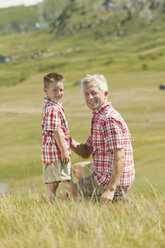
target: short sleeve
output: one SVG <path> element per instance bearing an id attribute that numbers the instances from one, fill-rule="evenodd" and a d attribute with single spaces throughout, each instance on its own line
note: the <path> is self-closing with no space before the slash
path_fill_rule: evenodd
<path id="1" fill-rule="evenodd" d="M 60 125 L 60 119 L 59 112 L 55 110 L 53 108 L 51 109 L 50 110 L 47 117 L 46 124 L 46 130 L 51 131 L 57 131 L 59 129 Z"/>
<path id="2" fill-rule="evenodd" d="M 86 142 L 85 145 L 93 147 L 92 146 L 92 136 L 89 136 L 89 137 Z"/>
<path id="3" fill-rule="evenodd" d="M 110 150 L 124 148 L 124 139 L 123 132 L 122 128 L 121 123 L 120 123 L 116 120 L 112 118 L 107 118 L 105 122 L 104 123 L 102 131 L 105 138 L 105 140 L 107 151 Z"/>

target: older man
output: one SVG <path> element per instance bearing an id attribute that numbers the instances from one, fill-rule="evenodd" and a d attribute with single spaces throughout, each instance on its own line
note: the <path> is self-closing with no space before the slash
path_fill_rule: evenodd
<path id="1" fill-rule="evenodd" d="M 82 86 L 85 99 L 87 105 L 93 112 L 93 116 L 91 124 L 91 134 L 85 144 L 80 143 L 71 138 L 71 149 L 83 158 L 87 158 L 92 154 L 93 158 L 93 162 L 91 163 L 86 162 L 78 163 L 73 166 L 73 172 L 78 179 L 77 186 L 78 191 L 81 191 L 84 196 L 91 196 L 95 195 L 99 197 L 101 202 L 124 200 L 124 195 L 134 182 L 135 175 L 133 153 L 131 142 L 131 135 L 125 122 L 121 116 L 112 106 L 111 102 L 108 102 L 108 88 L 105 76 L 96 74 L 94 75 L 87 75 L 82 81 Z"/>

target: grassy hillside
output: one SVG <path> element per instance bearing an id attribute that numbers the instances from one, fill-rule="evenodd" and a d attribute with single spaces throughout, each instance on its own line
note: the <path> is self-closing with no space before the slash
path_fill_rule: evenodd
<path id="1" fill-rule="evenodd" d="M 42 15 L 40 14 L 38 6 L 28 7 L 22 6 L 18 6 L 20 7 L 13 7 L 0 9 L 0 35 L 5 35 L 10 33 L 11 32 L 19 32 L 23 33 L 28 31 L 29 29 L 33 29 L 35 23 L 43 20 Z"/>
<path id="2" fill-rule="evenodd" d="M 0 102 L 0 182 L 10 183 L 9 193 L 0 197 L 0 229 L 1 247 L 80 247 L 97 245 L 97 247 L 142 247 L 147 248 L 164 247 L 165 243 L 164 236 L 164 195 L 165 187 L 164 178 L 165 170 L 164 166 L 165 154 L 165 131 L 164 127 L 165 119 L 165 92 L 159 90 L 159 85 L 164 84 L 165 73 L 164 69 L 165 59 L 165 41 L 163 15 L 144 25 L 136 24 L 135 19 L 124 24 L 108 33 L 111 28 L 111 24 L 100 23 L 94 27 L 80 26 L 73 28 L 73 23 L 77 24 L 79 19 L 81 26 L 84 22 L 83 18 L 79 15 L 81 6 L 76 5 L 75 15 L 69 15 L 66 7 L 67 18 L 64 23 L 64 29 L 60 28 L 62 23 L 52 25 L 51 29 L 43 30 L 36 30 L 22 34 L 12 34 L 0 37 L 0 48 L 3 53 L 10 55 L 12 59 L 8 62 L 0 64 L 0 89 L 1 93 Z M 40 160 L 41 128 L 41 114 L 43 103 L 43 75 L 51 71 L 63 73 L 66 79 L 63 103 L 72 137 L 84 143 L 90 132 L 90 122 L 92 114 L 86 106 L 83 97 L 80 86 L 75 83 L 81 79 L 88 73 L 100 73 L 106 76 L 109 86 L 109 99 L 125 119 L 131 132 L 134 151 L 136 174 L 136 181 L 128 194 L 129 204 L 119 204 L 111 206 L 101 206 L 92 202 L 70 203 L 60 201 L 51 206 L 46 205 L 44 198 L 45 188 L 42 181 L 42 168 Z M 72 152 L 72 163 L 79 161 L 79 157 Z M 61 185 L 56 199 L 60 198 Z M 87 10 L 87 17 L 92 20 L 92 16 L 88 15 Z M 120 15 L 119 22 L 123 20 Z M 159 7 L 154 11 L 160 11 Z M 71 28 L 69 33 L 67 27 Z"/>
<path id="3" fill-rule="evenodd" d="M 137 173 L 137 188 L 143 190 L 144 185 L 146 185 L 146 178 L 150 178 L 152 183 L 164 188 L 162 175 L 164 155 L 164 104 L 164 92 L 159 90 L 159 85 L 164 83 L 165 43 L 164 29 L 158 29 L 154 31 L 153 23 L 147 26 L 143 26 L 135 32 L 131 31 L 135 25 L 134 23 L 129 27 L 130 33 L 123 35 L 117 35 L 117 33 L 110 35 L 97 36 L 93 29 L 86 28 L 73 33 L 68 36 L 66 32 L 62 35 L 58 33 L 58 27 L 53 32 L 52 28 L 45 30 L 37 30 L 23 34 L 16 34 L 0 37 L 0 46 L 4 54 L 9 54 L 12 59 L 6 63 L 1 63 L 0 83 L 1 89 L 0 109 L 1 121 L 0 125 L 2 130 L 1 137 L 2 146 L 0 160 L 1 172 L 0 176 L 1 180 L 13 180 L 37 176 L 41 175 L 40 154 L 40 144 L 41 140 L 40 121 L 43 94 L 42 89 L 42 79 L 44 74 L 51 71 L 57 71 L 63 73 L 66 78 L 64 105 L 69 122 L 72 136 L 80 140 L 85 141 L 90 131 L 90 119 L 91 115 L 84 103 L 80 87 L 74 85 L 78 81 L 87 73 L 103 73 L 106 77 L 109 83 L 110 95 L 115 107 L 119 110 L 128 123 L 132 134 L 135 153 L 135 161 Z M 79 158 L 73 154 L 73 162 L 76 162 Z M 160 16 L 159 22 L 161 27 L 164 25 Z M 84 123 L 80 134 L 79 131 L 79 126 Z M 98 33 L 99 26 L 96 29 Z M 106 30 L 107 26 L 103 28 Z"/>
<path id="4" fill-rule="evenodd" d="M 122 36 L 127 34 L 134 33 L 134 31 L 141 31 L 141 28 L 152 26 L 155 31 L 160 31 L 160 29 L 164 28 L 165 14 L 164 16 L 165 9 L 165 5 L 164 1 L 156 0 L 137 1 L 129 0 L 115 0 L 117 1 L 109 0 L 95 0 L 91 1 L 87 0 L 44 0 L 43 2 L 35 6 L 29 7 L 20 6 L 3 9 L 0 9 L 0 36 L 12 32 L 20 32 L 22 33 L 34 28 L 36 22 L 53 24 L 53 32 L 55 28 L 58 32 L 58 33 L 63 35 L 78 32 L 85 29 L 92 31 L 98 40 L 104 36 L 111 36 L 115 34 L 118 36 Z"/>
<path id="5" fill-rule="evenodd" d="M 109 97 L 112 101 L 114 105 L 121 113 L 126 120 L 131 131 L 135 153 L 135 160 L 137 175 L 136 187 L 141 191 L 147 184 L 146 180 L 150 179 L 153 184 L 164 188 L 164 181 L 163 177 L 164 145 L 164 92 L 159 90 L 159 85 L 163 83 L 165 74 L 164 69 L 165 55 L 164 38 L 163 31 L 158 33 L 143 33 L 130 35 L 126 37 L 109 37 L 99 40 L 94 39 L 93 34 L 85 30 L 83 36 L 78 33 L 64 38 L 55 36 L 55 34 L 42 31 L 28 33 L 23 35 L 14 35 L 1 37 L 0 46 L 7 52 L 16 58 L 6 64 L 1 64 L 1 72 L 0 76 L 1 92 L 0 108 L 1 122 L 0 124 L 2 132 L 0 137 L 2 146 L 0 159 L 1 169 L 1 180 L 8 180 L 12 181 L 29 177 L 41 176 L 40 153 L 41 132 L 40 125 L 43 93 L 42 88 L 42 82 L 43 74 L 52 71 L 57 71 L 63 73 L 66 78 L 64 102 L 67 117 L 70 125 L 71 135 L 81 141 L 85 141 L 90 131 L 90 119 L 91 115 L 84 102 L 80 87 L 74 84 L 88 73 L 103 73 L 106 77 L 109 83 L 110 93 Z M 77 162 L 79 158 L 73 154 L 72 158 L 73 162 Z M 83 123 L 80 134 L 79 127 Z"/>

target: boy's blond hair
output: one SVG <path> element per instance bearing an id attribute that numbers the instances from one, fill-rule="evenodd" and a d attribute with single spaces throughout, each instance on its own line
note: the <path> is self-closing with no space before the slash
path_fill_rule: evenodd
<path id="1" fill-rule="evenodd" d="M 64 81 L 64 78 L 62 74 L 54 73 L 56 72 L 50 72 L 52 73 L 47 73 L 49 74 L 45 75 L 43 79 L 44 83 L 44 88 L 49 88 L 49 85 L 52 83 L 56 82 L 56 83 L 60 81 Z"/>

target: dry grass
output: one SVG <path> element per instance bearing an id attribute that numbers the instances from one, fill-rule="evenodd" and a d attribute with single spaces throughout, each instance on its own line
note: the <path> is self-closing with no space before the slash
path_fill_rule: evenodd
<path id="1" fill-rule="evenodd" d="M 129 202 L 125 204 L 121 203 L 101 206 L 99 203 L 95 202 L 82 200 L 81 202 L 68 201 L 62 202 L 59 198 L 51 205 L 47 204 L 42 193 L 37 191 L 35 187 L 25 185 L 22 190 L 17 189 L 15 193 L 6 195 L 0 197 L 0 237 L 1 241 L 0 248 L 9 248 L 16 247 L 20 248 L 37 247 L 43 248 L 48 247 L 58 248 L 69 247 L 77 248 L 90 247 L 96 247 L 101 248 L 105 247 L 122 248 L 131 248 L 140 247 L 147 248 L 164 247 L 165 243 L 165 213 L 164 209 L 165 199 L 165 194 L 156 190 L 150 185 L 150 195 L 137 193 L 129 194 Z"/>

